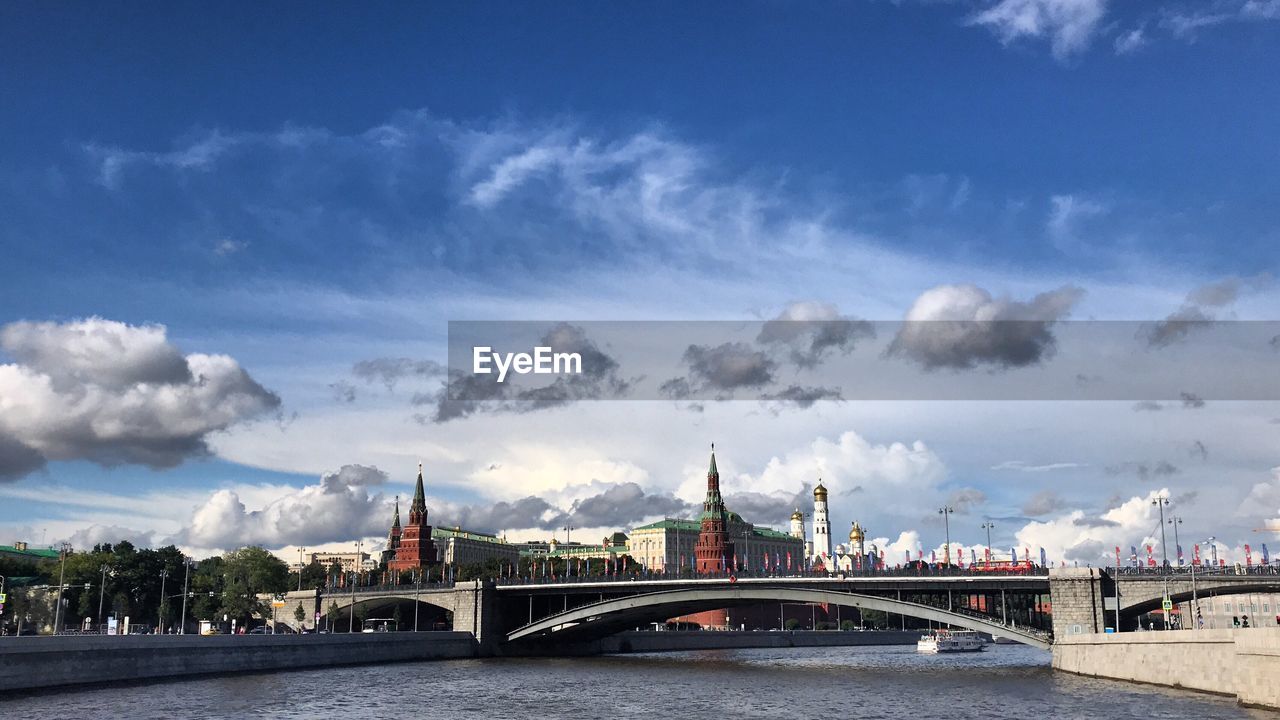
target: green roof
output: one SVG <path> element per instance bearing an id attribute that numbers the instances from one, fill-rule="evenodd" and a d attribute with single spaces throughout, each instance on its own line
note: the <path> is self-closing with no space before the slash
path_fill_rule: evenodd
<path id="1" fill-rule="evenodd" d="M 59 559 L 59 551 L 51 548 L 35 548 L 19 549 L 14 546 L 8 545 L 0 545 L 0 554 L 9 554 L 25 556 L 34 559 Z"/>
<path id="2" fill-rule="evenodd" d="M 506 541 L 499 538 L 492 534 L 482 533 L 458 529 L 452 529 L 446 528 L 432 527 L 432 539 L 446 539 L 455 537 L 497 544 L 507 544 Z"/>
<path id="3" fill-rule="evenodd" d="M 695 532 L 700 531 L 700 522 L 693 520 L 670 518 L 666 518 L 660 521 L 633 528 L 632 532 L 647 530 L 673 530 Z M 790 534 L 769 528 L 753 526 L 753 535 L 759 537 L 782 540 L 789 539 L 794 539 Z M 735 513 L 729 513 L 731 521 L 746 523 Z"/>

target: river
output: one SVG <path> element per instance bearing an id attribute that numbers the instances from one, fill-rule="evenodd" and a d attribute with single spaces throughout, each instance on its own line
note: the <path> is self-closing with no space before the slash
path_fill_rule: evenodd
<path id="1" fill-rule="evenodd" d="M 1274 718 L 1272 713 L 1238 708 L 1234 699 L 1057 673 L 1050 670 L 1048 653 L 1022 646 L 998 645 L 980 654 L 930 656 L 917 654 L 912 646 L 713 651 L 564 659 L 486 659 L 324 669 L 42 692 L 0 699 L 0 718 L 157 718 L 416 718 L 459 720 L 545 720 L 549 718 L 688 720 L 735 718 L 874 720 L 880 718 L 1053 718 L 1057 719 Z"/>

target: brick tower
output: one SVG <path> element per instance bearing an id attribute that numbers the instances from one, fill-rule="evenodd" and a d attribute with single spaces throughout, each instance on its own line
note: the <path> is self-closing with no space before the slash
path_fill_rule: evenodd
<path id="1" fill-rule="evenodd" d="M 398 495 L 395 497 L 395 507 L 393 521 L 389 531 L 386 547 L 382 555 L 382 559 L 389 567 L 394 558 L 399 547 L 402 530 L 400 517 Z"/>
<path id="2" fill-rule="evenodd" d="M 696 572 L 700 574 L 726 572 L 733 562 L 734 546 L 727 540 L 727 514 L 719 486 L 719 476 L 715 460 L 713 443 L 709 469 L 707 476 L 707 492 L 701 517 L 700 532 L 695 546 Z"/>
<path id="3" fill-rule="evenodd" d="M 422 464 L 420 463 L 413 500 L 409 512 L 408 522 L 401 531 L 399 543 L 394 559 L 387 565 L 392 572 L 418 569 L 437 562 L 436 552 L 431 534 L 432 528 L 427 523 L 427 512 L 425 501 Z"/>

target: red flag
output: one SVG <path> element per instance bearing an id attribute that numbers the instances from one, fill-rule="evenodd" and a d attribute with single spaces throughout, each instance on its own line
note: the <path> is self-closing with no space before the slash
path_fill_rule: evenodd
<path id="1" fill-rule="evenodd" d="M 789 550 L 786 554 L 787 562 L 787 569 L 789 572 L 792 568 L 792 556 Z"/>
<path id="2" fill-rule="evenodd" d="M 1252 566 L 1251 551 L 1250 545 L 1246 544 L 1244 547 L 1246 563 L 1246 566 L 1250 567 Z"/>
<path id="3" fill-rule="evenodd" d="M 1194 545 L 1193 560 L 1193 566 L 1200 566 L 1201 562 L 1200 557 L 1200 551 L 1198 543 Z"/>
<path id="4" fill-rule="evenodd" d="M 1156 564 L 1153 557 L 1153 548 L 1151 544 L 1146 545 L 1148 565 L 1150 567 L 1154 567 Z"/>
<path id="5" fill-rule="evenodd" d="M 1116 564 L 1117 569 L 1120 565 L 1121 561 L 1120 557 L 1121 551 L 1119 546 L 1115 546 Z"/>

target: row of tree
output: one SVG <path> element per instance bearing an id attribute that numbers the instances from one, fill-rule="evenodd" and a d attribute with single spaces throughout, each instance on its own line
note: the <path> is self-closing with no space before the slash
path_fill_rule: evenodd
<path id="1" fill-rule="evenodd" d="M 235 619 L 242 623 L 264 610 L 258 594 L 286 592 L 291 575 L 285 563 L 261 547 L 248 547 L 196 562 L 171 545 L 155 549 L 137 548 L 126 540 L 114 544 L 98 544 L 90 552 L 68 553 L 64 559 L 34 563 L 23 560 L 0 559 L 0 575 L 10 578 L 8 597 L 0 625 L 11 631 L 20 621 L 29 626 L 52 626 L 57 609 L 58 585 L 62 582 L 62 626 L 75 628 L 86 620 L 95 627 L 108 617 L 129 618 L 134 622 L 176 628 L 181 621 L 181 608 L 185 598 L 188 619 Z"/>

